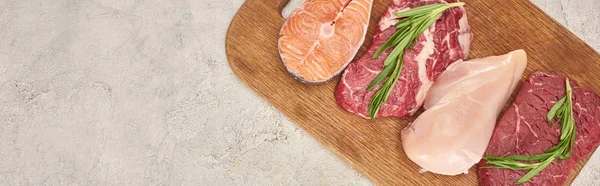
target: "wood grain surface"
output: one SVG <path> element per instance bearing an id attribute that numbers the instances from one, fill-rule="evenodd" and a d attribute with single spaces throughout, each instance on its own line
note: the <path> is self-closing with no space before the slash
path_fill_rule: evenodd
<path id="1" fill-rule="evenodd" d="M 363 119 L 343 110 L 336 105 L 333 94 L 334 88 L 339 80 L 338 76 L 328 83 L 317 85 L 307 85 L 294 80 L 286 71 L 280 59 L 277 48 L 278 33 L 284 21 L 279 12 L 288 0 L 247 0 L 231 22 L 226 39 L 226 50 L 231 69 L 240 80 L 324 145 L 364 175 L 378 185 L 478 185 L 476 167 L 471 168 L 468 174 L 456 176 L 444 176 L 427 173 L 421 174 L 417 172 L 418 166 L 410 161 L 404 153 L 401 145 L 400 132 L 415 116 L 403 119 L 393 118 L 378 119 L 373 121 Z M 590 47 L 527 0 L 465 0 L 469 22 L 475 34 L 471 47 L 470 59 L 501 54 L 517 49 L 524 49 L 528 54 L 529 64 L 521 81 L 525 80 L 531 73 L 538 70 L 565 75 L 577 81 L 581 86 L 590 88 L 596 92 L 600 92 L 600 56 Z M 355 59 L 363 55 L 371 41 L 374 29 L 380 17 L 389 4 L 391 0 L 375 0 L 368 33 L 365 42 Z M 567 180 L 570 184 L 589 157 L 580 163 Z"/>

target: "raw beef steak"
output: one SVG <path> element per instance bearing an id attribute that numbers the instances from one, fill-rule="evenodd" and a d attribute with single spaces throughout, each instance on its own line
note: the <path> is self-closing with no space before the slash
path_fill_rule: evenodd
<path id="1" fill-rule="evenodd" d="M 378 117 L 394 116 L 399 117 L 409 116 L 415 113 L 423 103 L 427 92 L 440 73 L 444 71 L 447 66 L 458 60 L 467 58 L 472 37 L 471 30 L 467 20 L 465 11 L 463 7 L 454 7 L 446 11 L 441 18 L 420 36 L 413 50 L 405 52 L 402 72 L 399 79 L 386 103 L 382 105 Z M 388 55 L 390 51 L 385 52 L 375 59 L 371 58 L 378 48 L 398 30 L 394 25 L 398 21 L 393 14 L 412 8 L 429 4 L 447 2 L 442 0 L 394 0 L 379 22 L 369 48 L 365 55 L 347 67 L 335 91 L 336 102 L 343 108 L 364 118 L 369 118 L 367 110 L 370 101 L 379 87 L 367 92 L 366 88 L 384 67 L 383 62 Z M 458 0 L 447 0 L 449 4 Z"/>
<path id="2" fill-rule="evenodd" d="M 523 155 L 540 154 L 559 143 L 560 125 L 553 126 L 548 123 L 546 116 L 551 107 L 561 98 L 565 95 L 565 77 L 536 71 L 523 85 L 516 97 L 514 102 L 497 124 L 486 152 L 486 156 L 504 156 L 518 154 Z M 573 92 L 573 113 L 576 124 L 576 140 L 571 158 L 559 161 L 556 160 L 541 172 L 523 185 L 563 185 L 571 170 L 579 160 L 585 157 L 600 144 L 600 101 L 600 97 L 590 90 L 579 87 L 574 81 L 570 81 Z M 479 179 L 480 185 L 514 185 L 528 170 L 515 171 L 507 169 L 487 169 L 479 168 Z M 481 160 L 479 166 L 485 166 L 485 160 Z"/>

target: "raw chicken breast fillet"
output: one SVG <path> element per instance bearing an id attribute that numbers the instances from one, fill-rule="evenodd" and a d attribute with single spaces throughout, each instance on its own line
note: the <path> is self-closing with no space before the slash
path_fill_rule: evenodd
<path id="1" fill-rule="evenodd" d="M 424 104 L 426 110 L 412 123 L 402 131 L 402 142 L 405 153 L 414 162 L 427 171 L 445 175 L 455 175 L 467 172 L 470 167 L 479 162 L 486 149 L 496 123 L 497 117 L 519 81 L 527 63 L 526 53 L 522 50 L 516 50 L 505 55 L 489 57 L 467 61 L 459 61 L 450 65 L 434 84 L 429 92 Z"/>

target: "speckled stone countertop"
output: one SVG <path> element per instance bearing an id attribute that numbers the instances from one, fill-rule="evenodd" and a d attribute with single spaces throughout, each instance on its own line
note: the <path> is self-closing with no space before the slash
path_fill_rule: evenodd
<path id="1" fill-rule="evenodd" d="M 229 68 L 225 56 L 224 41 L 228 24 L 244 0 L 0 0 L 0 185 L 371 185 L 370 182 L 331 153 L 238 81 Z M 600 5 L 594 0 L 532 0 L 539 6 L 595 49 L 600 51 Z M 600 153 L 596 153 L 583 170 L 573 185 L 600 185 Z"/>

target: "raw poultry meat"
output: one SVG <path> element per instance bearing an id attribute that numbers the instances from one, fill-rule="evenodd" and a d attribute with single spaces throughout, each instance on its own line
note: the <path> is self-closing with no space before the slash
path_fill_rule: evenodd
<path id="1" fill-rule="evenodd" d="M 424 169 L 434 173 L 446 175 L 455 175 L 466 172 L 481 159 L 494 129 L 497 117 L 519 81 L 527 63 L 526 53 L 522 50 L 517 50 L 501 56 L 494 56 L 466 61 L 460 61 L 450 65 L 447 69 L 438 79 L 429 92 L 424 105 L 427 110 L 420 115 L 417 119 L 402 131 L 402 142 L 404 150 L 410 159 Z"/>

